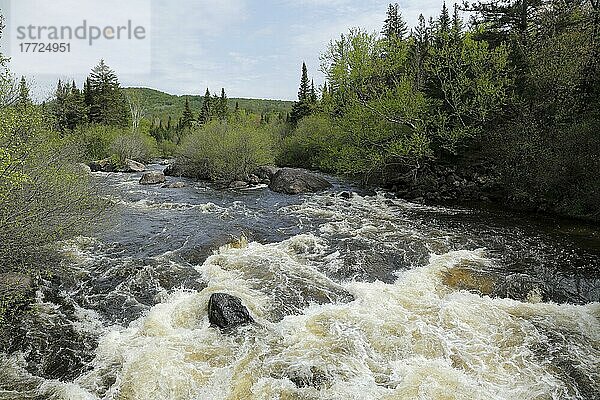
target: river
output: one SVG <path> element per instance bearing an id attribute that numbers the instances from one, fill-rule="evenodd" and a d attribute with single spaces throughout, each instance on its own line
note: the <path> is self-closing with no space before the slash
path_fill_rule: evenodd
<path id="1" fill-rule="evenodd" d="M 585 224 L 498 211 L 419 205 L 395 199 L 381 191 L 367 191 L 330 176 L 335 188 L 324 194 L 289 196 L 274 193 L 265 187 L 249 190 L 220 190 L 206 183 L 183 180 L 188 186 L 180 190 L 138 185 L 139 174 L 94 174 L 116 207 L 94 237 L 80 237 L 60 244 L 64 270 L 38 290 L 35 308 L 15 334 L 14 345 L 23 351 L 0 357 L 0 399 L 483 399 L 600 399 L 600 229 Z M 257 322 L 228 335 L 208 325 L 207 309 L 208 297 L 217 291 L 239 296 Z M 351 199 L 339 195 L 341 190 L 354 193 Z"/>

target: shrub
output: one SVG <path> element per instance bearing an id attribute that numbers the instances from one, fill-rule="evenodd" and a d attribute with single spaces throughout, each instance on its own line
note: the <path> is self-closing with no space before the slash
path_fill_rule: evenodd
<path id="1" fill-rule="evenodd" d="M 7 108 L 0 110 L 0 244 L 0 267 L 5 270 L 21 271 L 27 264 L 29 269 L 37 269 L 44 270 L 48 266 L 35 264 L 41 259 L 43 251 L 52 243 L 85 232 L 89 227 L 89 221 L 103 209 L 104 203 L 97 197 L 87 174 L 73 162 L 81 158 L 79 150 L 69 138 L 62 138 L 46 129 L 38 109 L 31 107 L 26 111 Z"/>
<path id="2" fill-rule="evenodd" d="M 119 164 L 124 164 L 126 159 L 135 160 L 144 163 L 150 162 L 153 159 L 159 155 L 158 145 L 155 139 L 151 136 L 140 133 L 124 133 L 117 136 L 113 141 L 110 148 L 111 157 L 113 155 Z"/>
<path id="3" fill-rule="evenodd" d="M 236 122 L 229 122 L 213 121 L 199 128 L 189 136 L 185 138 L 177 155 L 177 160 L 186 174 L 200 179 L 207 179 L 226 182 L 238 179 L 245 179 L 256 166 L 273 163 L 274 159 L 273 154 L 273 133 L 270 125 L 262 125 L 250 120 Z"/>

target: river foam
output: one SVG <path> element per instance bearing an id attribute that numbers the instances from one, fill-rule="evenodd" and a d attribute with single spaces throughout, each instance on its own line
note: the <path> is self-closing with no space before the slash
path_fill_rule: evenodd
<path id="1" fill-rule="evenodd" d="M 431 257 L 428 265 L 399 273 L 394 283 L 352 281 L 336 284 L 320 272 L 319 264 L 332 262 L 332 253 L 324 240 L 308 235 L 299 235 L 280 243 L 265 245 L 253 243 L 241 249 L 225 247 L 198 268 L 209 283 L 204 291 L 177 291 L 127 328 L 115 328 L 101 338 L 91 372 L 75 381 L 88 394 L 67 398 L 138 399 L 521 399 L 588 399 L 600 381 L 600 304 L 580 306 L 522 302 L 477 295 L 444 284 L 444 274 L 453 268 L 491 263 L 484 251 L 457 251 Z M 229 336 L 208 325 L 207 300 L 216 291 L 222 291 L 241 297 L 258 323 Z M 317 296 L 309 305 L 301 302 L 296 294 L 280 288 L 288 286 L 298 288 L 318 287 Z M 282 297 L 292 305 L 283 316 L 276 312 Z"/>

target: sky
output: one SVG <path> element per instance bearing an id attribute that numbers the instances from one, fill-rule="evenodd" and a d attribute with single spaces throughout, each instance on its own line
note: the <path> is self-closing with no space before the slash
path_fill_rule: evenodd
<path id="1" fill-rule="evenodd" d="M 128 66 L 133 66 L 130 51 L 118 46 L 92 46 L 96 59 L 104 58 L 109 66 L 120 65 L 116 71 L 123 86 L 149 87 L 173 94 L 203 94 L 208 86 L 212 92 L 225 88 L 229 97 L 263 98 L 292 100 L 296 99 L 302 62 L 306 62 L 311 76 L 318 85 L 325 79 L 320 71 L 319 57 L 329 42 L 352 27 L 361 27 L 369 31 L 380 31 L 385 17 L 388 1 L 371 0 L 139 0 L 146 3 L 140 15 L 150 10 L 151 61 L 145 71 L 130 71 Z M 52 89 L 58 79 L 75 79 L 79 86 L 92 66 L 77 65 L 73 71 L 58 64 L 53 70 L 26 76 L 33 84 L 33 90 L 37 99 L 51 96 Z M 419 14 L 437 17 L 444 0 L 399 0 L 400 9 L 409 26 L 415 26 Z M 64 13 L 97 16 L 99 4 L 106 4 L 106 0 L 79 0 Z M 21 14 L 31 15 L 36 11 L 43 15 L 48 13 L 43 7 L 50 2 L 43 0 L 13 0 L 31 10 L 20 10 Z M 136 9 L 119 6 L 105 6 L 101 12 L 135 20 Z M 21 75 L 19 68 L 13 68 L 14 73 Z M 121 63 L 129 56 L 127 64 Z M 455 2 L 447 1 L 450 7 Z"/>

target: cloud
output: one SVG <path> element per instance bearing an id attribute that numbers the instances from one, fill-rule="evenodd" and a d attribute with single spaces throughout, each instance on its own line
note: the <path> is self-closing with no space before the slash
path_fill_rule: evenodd
<path id="1" fill-rule="evenodd" d="M 203 94 L 207 86 L 216 91 L 224 86 L 231 97 L 258 97 L 292 99 L 296 97 L 302 61 L 306 61 L 317 84 L 322 83 L 323 77 L 319 72 L 319 55 L 325 50 L 328 43 L 352 27 L 361 27 L 371 32 L 380 32 L 389 0 L 190 0 L 171 1 L 163 0 L 147 0 L 152 2 L 152 74 L 125 74 L 117 69 L 122 85 L 148 86 L 176 94 Z M 400 8 L 409 26 L 415 26 L 420 12 L 427 17 L 439 15 L 443 0 L 399 0 Z M 66 77 L 60 72 L 46 76 L 37 76 L 38 85 L 48 92 L 59 78 L 77 79 L 80 85 L 93 64 L 78 73 Z M 103 56 L 111 66 L 118 66 L 123 54 L 107 50 Z M 122 14 L 125 8 L 115 7 L 104 12 Z M 76 7 L 85 8 L 87 3 L 95 0 L 77 0 Z M 64 10 L 66 16 L 73 10 Z M 449 7 L 456 2 L 450 0 Z"/>

